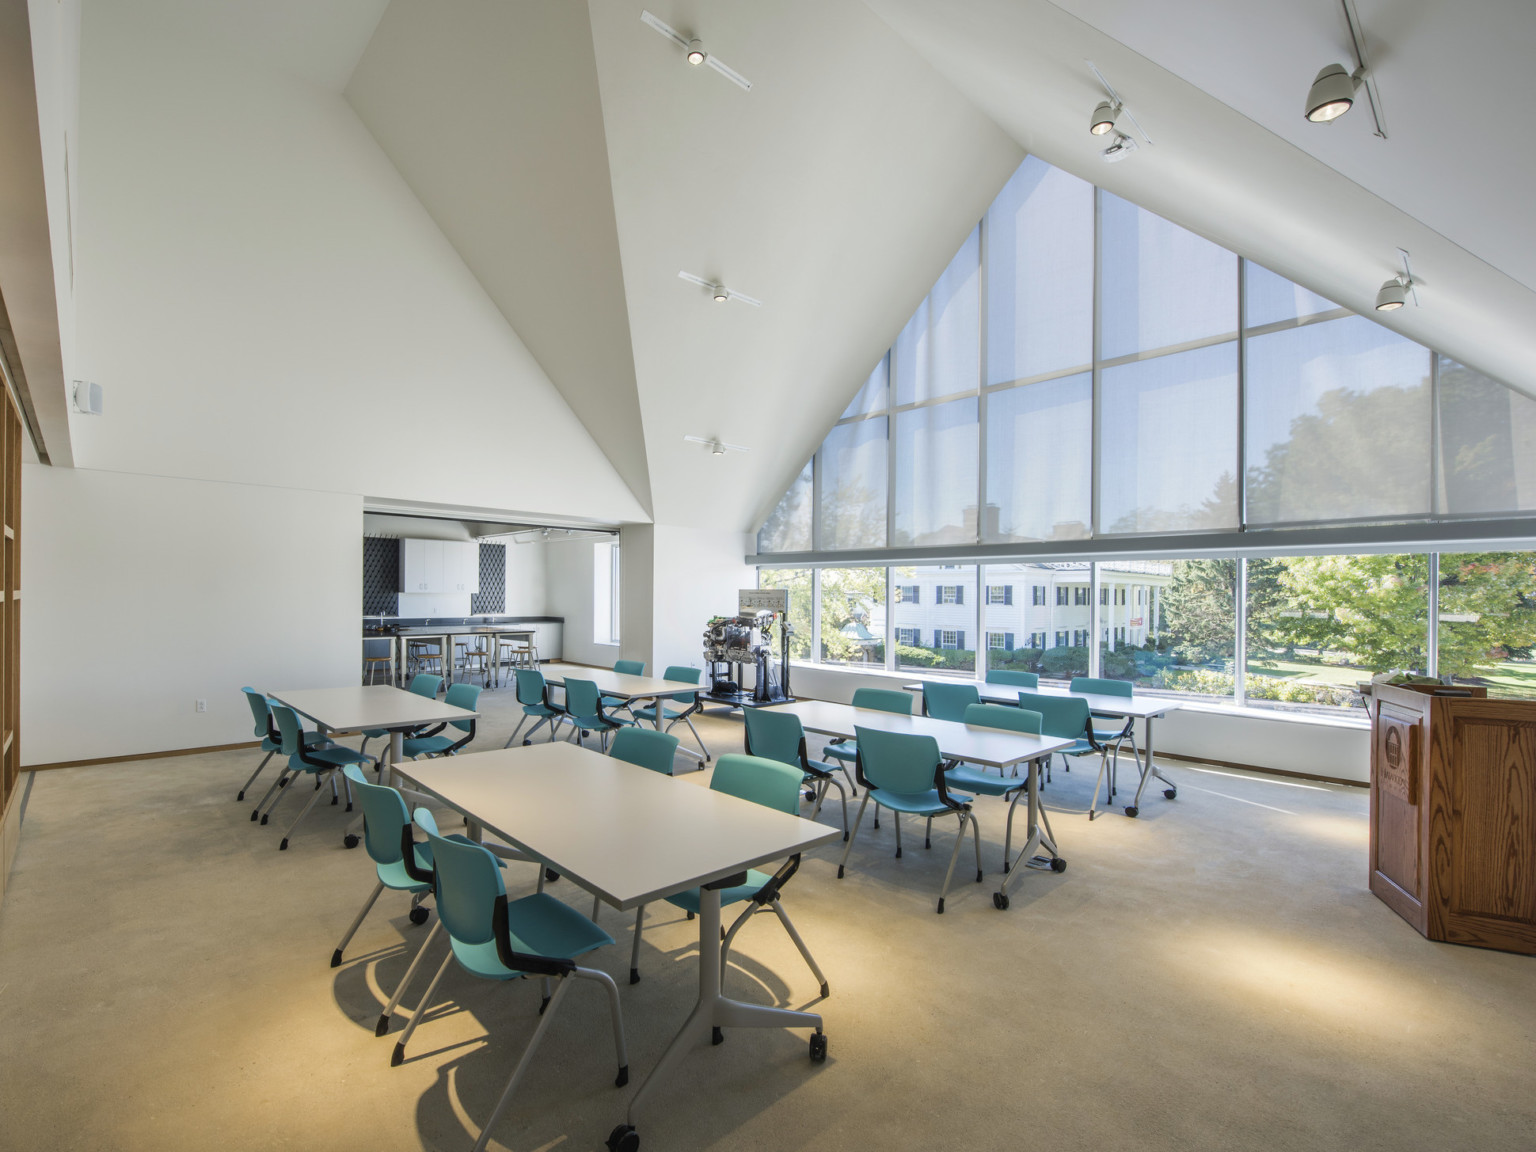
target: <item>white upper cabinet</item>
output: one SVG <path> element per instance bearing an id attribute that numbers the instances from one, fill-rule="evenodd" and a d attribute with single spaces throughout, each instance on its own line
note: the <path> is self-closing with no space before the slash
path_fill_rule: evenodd
<path id="1" fill-rule="evenodd" d="M 400 543 L 400 591 L 408 593 L 474 593 L 479 591 L 478 542 L 402 539 Z"/>

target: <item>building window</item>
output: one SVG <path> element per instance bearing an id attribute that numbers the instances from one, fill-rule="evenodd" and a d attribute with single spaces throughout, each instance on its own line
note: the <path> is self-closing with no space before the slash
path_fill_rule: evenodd
<path id="1" fill-rule="evenodd" d="M 1044 606 L 1046 603 L 1046 587 L 1043 585 L 1032 585 L 1032 605 L 1037 606 Z"/>
<path id="2" fill-rule="evenodd" d="M 1070 602 L 1069 597 L 1070 589 L 1065 586 L 1058 586 L 1056 589 L 1056 602 L 1057 606 L 1067 606 Z"/>
<path id="3" fill-rule="evenodd" d="M 1073 589 L 1073 597 L 1075 605 L 1087 605 L 1089 602 L 1089 588 L 1085 586 L 1078 586 Z"/>
<path id="4" fill-rule="evenodd" d="M 1055 642 L 1054 646 L 1059 647 L 1065 647 L 1069 645 L 1069 635 L 1067 631 L 1063 630 L 1058 630 L 1055 634 Z"/>
<path id="5" fill-rule="evenodd" d="M 1013 587 L 1009 585 L 990 585 L 987 590 L 987 604 L 1013 605 L 1012 597 Z"/>
<path id="6" fill-rule="evenodd" d="M 1011 649 L 1011 634 L 995 632 L 989 632 L 987 635 L 987 645 L 990 650 L 1000 650 Z"/>
<path id="7" fill-rule="evenodd" d="M 1114 629 L 1115 642 L 1120 645 L 1126 644 L 1126 629 L 1123 625 Z"/>
<path id="8" fill-rule="evenodd" d="M 594 644 L 620 644 L 620 550 L 617 540 L 603 540 L 594 544 L 593 588 L 594 594 Z"/>
<path id="9" fill-rule="evenodd" d="M 920 604 L 920 585 L 906 585 L 896 587 L 896 599 L 898 603 L 913 604 Z"/>
<path id="10" fill-rule="evenodd" d="M 896 642 L 903 645 L 916 646 L 920 645 L 919 630 L 915 628 L 898 628 L 895 630 L 896 636 Z"/>
<path id="11" fill-rule="evenodd" d="M 1109 589 L 1106 587 L 1100 587 L 1100 605 L 1108 605 L 1109 601 Z"/>
<path id="12" fill-rule="evenodd" d="M 1128 591 L 1123 587 L 1116 588 L 1116 605 L 1126 605 L 1127 601 L 1126 592 Z"/>
<path id="13" fill-rule="evenodd" d="M 940 585 L 939 590 L 939 604 L 964 604 L 963 593 L 964 589 L 963 585 Z"/>
<path id="14" fill-rule="evenodd" d="M 1041 631 L 1031 633 L 1029 646 L 1034 649 L 1038 649 L 1043 650 L 1046 646 L 1046 633 Z"/>
<path id="15" fill-rule="evenodd" d="M 935 648 L 943 650 L 958 650 L 964 648 L 965 632 L 956 630 L 935 630 Z"/>
<path id="16" fill-rule="evenodd" d="M 1143 586 L 1136 589 L 1136 603 L 1139 607 L 1145 605 L 1146 601 L 1146 590 Z"/>
<path id="17" fill-rule="evenodd" d="M 1088 643 L 1089 633 L 1087 629 L 1073 630 L 1073 646 L 1080 647 L 1086 647 Z"/>

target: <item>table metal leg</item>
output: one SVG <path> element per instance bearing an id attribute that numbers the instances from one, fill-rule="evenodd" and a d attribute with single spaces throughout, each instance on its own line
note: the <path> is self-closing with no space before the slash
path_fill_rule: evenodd
<path id="1" fill-rule="evenodd" d="M 1168 786 L 1165 790 L 1165 798 L 1176 799 L 1177 791 L 1175 783 L 1161 773 L 1155 764 L 1153 757 L 1153 717 L 1148 716 L 1145 721 L 1145 766 L 1142 771 L 1139 785 L 1133 803 L 1125 808 L 1125 814 L 1131 818 L 1138 815 L 1143 792 L 1148 782 L 1154 777 L 1161 780 Z"/>
<path id="2" fill-rule="evenodd" d="M 994 907 L 1005 911 L 1009 906 L 1008 886 L 1024 867 L 1049 867 L 1052 871 L 1063 872 L 1067 863 L 1059 854 L 1053 838 L 1041 822 L 1042 812 L 1039 797 L 1039 781 L 1040 763 L 1038 759 L 1030 761 L 1026 788 L 1015 793 L 1009 809 L 1009 838 L 1011 842 L 1011 820 L 1020 795 L 1027 795 L 1028 826 L 1026 843 L 1015 859 L 1009 861 L 1005 844 L 1004 873 L 994 897 Z M 1038 855 L 1042 849 L 1049 855 L 1044 857 Z"/>
<path id="3" fill-rule="evenodd" d="M 721 1028 L 779 1028 L 806 1027 L 814 1029 L 817 1038 L 822 1035 L 822 1017 L 818 1014 L 744 1003 L 723 996 L 721 991 L 722 959 L 720 928 L 721 912 L 719 889 L 702 888 L 698 918 L 700 948 L 699 971 L 699 995 L 695 1007 L 661 1058 L 631 1099 L 627 1112 L 627 1126 L 621 1126 L 609 1139 L 610 1148 L 620 1147 L 616 1140 L 626 1135 L 632 1136 L 636 1118 L 656 1087 L 694 1047 Z M 825 1042 L 813 1038 L 813 1058 L 824 1058 Z"/>

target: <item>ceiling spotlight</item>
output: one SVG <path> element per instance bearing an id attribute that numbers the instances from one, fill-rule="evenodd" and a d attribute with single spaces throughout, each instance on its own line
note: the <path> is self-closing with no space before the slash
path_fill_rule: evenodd
<path id="1" fill-rule="evenodd" d="M 1319 71 L 1308 93 L 1305 110 L 1306 119 L 1315 123 L 1331 122 L 1350 110 L 1363 77 L 1363 71 L 1353 74 L 1349 72 L 1340 64 L 1331 64 Z"/>
<path id="2" fill-rule="evenodd" d="M 1402 249 L 1397 249 L 1403 263 L 1403 271 L 1382 285 L 1376 296 L 1375 307 L 1378 311 L 1394 311 L 1403 307 L 1411 294 L 1416 305 L 1418 301 L 1408 253 Z"/>
<path id="3" fill-rule="evenodd" d="M 717 438 L 707 438 L 690 435 L 686 435 L 682 438 L 687 442 L 703 445 L 708 449 L 713 456 L 725 456 L 728 451 L 745 452 L 750 450 L 746 447 L 724 442 Z"/>
<path id="4" fill-rule="evenodd" d="M 1120 106 L 1106 100 L 1100 102 L 1093 112 L 1090 123 L 1090 131 L 1093 135 L 1102 136 L 1114 130 L 1116 121 L 1121 111 Z"/>
<path id="5" fill-rule="evenodd" d="M 730 300 L 734 300 L 754 306 L 761 307 L 761 301 L 729 288 L 721 283 L 691 274 L 685 271 L 679 271 L 678 278 L 706 289 L 714 301 L 722 303 Z"/>
<path id="6" fill-rule="evenodd" d="M 1117 131 L 1114 135 L 1114 141 L 1100 153 L 1103 160 L 1110 163 L 1119 162 L 1139 148 L 1135 139 Z"/>
<path id="7" fill-rule="evenodd" d="M 683 35 L 648 11 L 643 11 L 640 18 L 643 22 L 684 50 L 687 62 L 694 66 L 705 64 L 745 90 L 750 91 L 752 84 L 746 78 L 705 50 L 699 38 Z"/>
<path id="8" fill-rule="evenodd" d="M 700 39 L 694 38 L 689 41 L 686 59 L 689 64 L 696 66 L 703 63 L 706 58 Z"/>

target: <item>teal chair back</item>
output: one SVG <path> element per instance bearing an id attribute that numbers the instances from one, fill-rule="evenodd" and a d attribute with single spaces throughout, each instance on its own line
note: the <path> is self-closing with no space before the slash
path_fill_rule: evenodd
<path id="1" fill-rule="evenodd" d="M 516 679 L 516 698 L 519 703 L 526 706 L 543 705 L 546 701 L 546 683 L 541 671 L 527 669 L 517 669 L 515 673 Z"/>
<path id="2" fill-rule="evenodd" d="M 799 812 L 800 790 L 804 775 L 800 768 L 759 756 L 732 753 L 719 756 L 710 783 L 711 790 L 724 793 L 793 815 Z"/>
<path id="3" fill-rule="evenodd" d="M 595 682 L 588 680 L 567 677 L 564 682 L 566 698 L 565 710 L 571 717 L 587 720 L 593 720 L 599 716 L 601 697 Z"/>
<path id="4" fill-rule="evenodd" d="M 913 706 L 913 698 L 910 693 L 900 690 L 881 689 L 864 687 L 856 690 L 852 699 L 852 706 L 898 714 L 911 715 Z"/>
<path id="5" fill-rule="evenodd" d="M 240 689 L 246 698 L 253 717 L 254 725 L 253 734 L 264 739 L 269 736 L 269 712 L 267 698 L 262 694 L 247 686 Z"/>
<path id="6" fill-rule="evenodd" d="M 1070 692 L 1120 696 L 1127 697 L 1133 696 L 1134 686 L 1132 682 L 1123 680 L 1102 678 L 1076 677 L 1070 683 Z"/>
<path id="7" fill-rule="evenodd" d="M 744 708 L 745 725 L 745 749 L 750 756 L 764 758 L 797 767 L 801 767 L 805 735 L 799 716 L 769 708 Z"/>
<path id="8" fill-rule="evenodd" d="M 281 738 L 280 750 L 284 755 L 291 756 L 299 754 L 302 748 L 302 728 L 297 716 L 289 707 L 274 703 L 270 705 L 271 713 L 276 722 Z"/>
<path id="9" fill-rule="evenodd" d="M 855 726 L 861 776 L 871 787 L 901 794 L 919 794 L 935 789 L 937 774 L 942 761 L 936 740 L 932 736 L 892 732 Z"/>
<path id="10" fill-rule="evenodd" d="M 486 944 L 494 939 L 497 899 L 505 899 L 505 889 L 495 857 L 481 845 L 441 837 L 430 813 L 424 807 L 415 810 L 416 825 L 426 831 L 433 858 L 435 900 L 442 925 L 454 940 L 471 945 Z"/>
<path id="11" fill-rule="evenodd" d="M 614 734 L 609 752 L 610 757 L 640 766 L 664 775 L 671 775 L 675 754 L 680 740 L 677 736 L 650 728 L 634 727 L 624 727 Z"/>
<path id="12" fill-rule="evenodd" d="M 644 662 L 636 660 L 619 660 L 614 663 L 613 669 L 614 673 L 629 675 L 640 676 L 644 674 Z"/>
<path id="13" fill-rule="evenodd" d="M 686 666 L 668 666 L 663 675 L 663 679 L 688 682 L 696 684 L 700 681 L 701 670 L 697 668 Z M 696 701 L 697 693 L 691 692 L 682 692 L 670 695 L 668 699 L 691 706 Z"/>
<path id="14" fill-rule="evenodd" d="M 1041 734 L 1053 737 L 1077 740 L 1085 739 L 1088 731 L 1090 713 L 1087 701 L 1081 698 L 1051 696 L 1024 692 L 1019 692 L 1019 707 L 1041 714 Z"/>
<path id="15" fill-rule="evenodd" d="M 957 722 L 963 720 L 966 707 L 979 701 L 979 691 L 975 683 L 941 683 L 923 682 L 924 713 L 930 717 Z"/>
<path id="16" fill-rule="evenodd" d="M 445 699 L 446 704 L 472 711 L 477 709 L 481 687 L 462 682 L 457 682 L 449 686 Z M 452 725 L 462 731 L 468 732 L 473 730 L 475 722 L 474 718 L 458 719 L 451 721 Z"/>
<path id="17" fill-rule="evenodd" d="M 378 864 L 393 864 L 403 859 L 405 840 L 409 837 L 410 815 L 403 797 L 395 789 L 368 782 L 360 769 L 354 764 L 344 765 L 343 773 L 351 782 L 363 809 L 364 823 L 364 845 L 370 857 Z"/>
<path id="18" fill-rule="evenodd" d="M 966 724 L 1037 735 L 1041 733 L 1043 719 L 1041 713 L 1023 708 L 993 704 L 976 703 L 968 706 L 963 717 Z"/>
<path id="19" fill-rule="evenodd" d="M 412 681 L 408 691 L 421 696 L 435 699 L 442 683 L 442 677 L 428 674 L 417 674 Z"/>
<path id="20" fill-rule="evenodd" d="M 990 684 L 999 684 L 1032 689 L 1037 688 L 1039 683 L 1039 675 L 1035 673 L 1008 669 L 989 669 L 986 675 L 986 682 Z"/>

